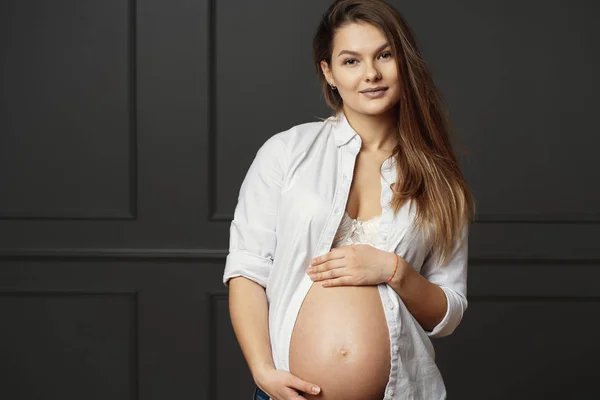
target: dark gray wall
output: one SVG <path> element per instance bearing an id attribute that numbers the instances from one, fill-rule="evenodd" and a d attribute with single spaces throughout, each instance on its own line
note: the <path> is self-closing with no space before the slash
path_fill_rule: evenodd
<path id="1" fill-rule="evenodd" d="M 318 19 L 330 1 L 310 0 L 182 0 L 28 1 L 7 0 L 0 3 L 0 399 L 249 399 L 254 386 L 230 326 L 226 293 L 220 281 L 228 244 L 229 225 L 241 181 L 258 147 L 270 136 L 295 124 L 328 116 L 311 64 L 311 38 Z M 420 1 L 393 1 L 416 31 L 424 55 L 449 106 L 455 129 L 470 152 L 460 161 L 478 202 L 478 217 L 470 233 L 469 309 L 455 335 L 433 341 L 451 399 L 555 399 L 600 397 L 598 316 L 600 312 L 600 174 L 598 166 L 599 52 L 598 2 L 586 1 Z"/>

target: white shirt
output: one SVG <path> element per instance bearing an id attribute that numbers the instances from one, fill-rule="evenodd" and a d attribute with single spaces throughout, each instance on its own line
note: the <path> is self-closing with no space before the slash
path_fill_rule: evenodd
<path id="1" fill-rule="evenodd" d="M 349 123 L 344 113 L 340 112 L 337 116 L 321 121 L 299 124 L 272 136 L 260 147 L 242 183 L 230 228 L 230 244 L 223 277 L 225 287 L 231 277 L 243 276 L 265 287 L 269 311 L 269 333 L 275 369 L 289 371 L 289 348 L 293 328 L 302 303 L 313 282 L 305 271 L 313 257 L 329 252 L 345 212 L 357 154 L 361 147 L 361 138 Z M 431 331 L 425 331 L 408 310 L 397 293 L 386 283 L 379 284 L 378 288 L 389 330 L 391 347 L 391 368 L 384 400 L 437 400 L 446 398 L 445 384 L 435 362 L 435 352 L 430 339 L 451 334 L 459 324 L 467 307 L 466 293 L 468 242 L 468 224 L 464 225 L 461 236 L 456 239 L 454 256 L 443 268 L 431 253 L 432 243 L 411 229 L 415 212 L 414 202 L 408 200 L 395 217 L 389 203 L 392 197 L 391 184 L 396 180 L 396 163 L 394 157 L 386 159 L 381 168 L 381 216 L 378 222 L 380 234 L 374 247 L 386 251 L 395 252 L 427 279 L 442 288 L 448 300 L 447 312 L 441 322 Z"/>

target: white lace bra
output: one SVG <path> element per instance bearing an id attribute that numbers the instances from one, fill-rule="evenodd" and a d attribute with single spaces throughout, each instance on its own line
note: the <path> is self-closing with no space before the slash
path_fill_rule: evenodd
<path id="1" fill-rule="evenodd" d="M 336 247 L 361 243 L 364 244 L 369 244 L 374 246 L 378 240 L 379 230 L 381 215 L 377 216 L 365 221 L 361 221 L 359 218 L 353 219 L 346 210 L 339 226 L 334 239 L 332 247 Z"/>

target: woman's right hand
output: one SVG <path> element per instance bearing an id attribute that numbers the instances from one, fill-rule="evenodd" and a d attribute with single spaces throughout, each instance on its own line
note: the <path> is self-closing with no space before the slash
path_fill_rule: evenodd
<path id="1" fill-rule="evenodd" d="M 260 372 L 255 379 L 255 384 L 273 399 L 278 400 L 307 400 L 297 392 L 299 391 L 316 395 L 321 391 L 317 385 L 304 381 L 287 371 L 279 370 L 272 367 L 267 367 Z"/>

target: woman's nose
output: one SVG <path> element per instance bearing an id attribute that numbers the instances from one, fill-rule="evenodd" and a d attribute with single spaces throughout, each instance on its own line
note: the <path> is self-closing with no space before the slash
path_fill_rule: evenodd
<path id="1" fill-rule="evenodd" d="M 366 77 L 368 81 L 374 81 L 378 79 L 380 79 L 380 74 L 379 70 L 372 65 L 371 65 L 367 67 L 368 69 L 366 72 Z"/>

